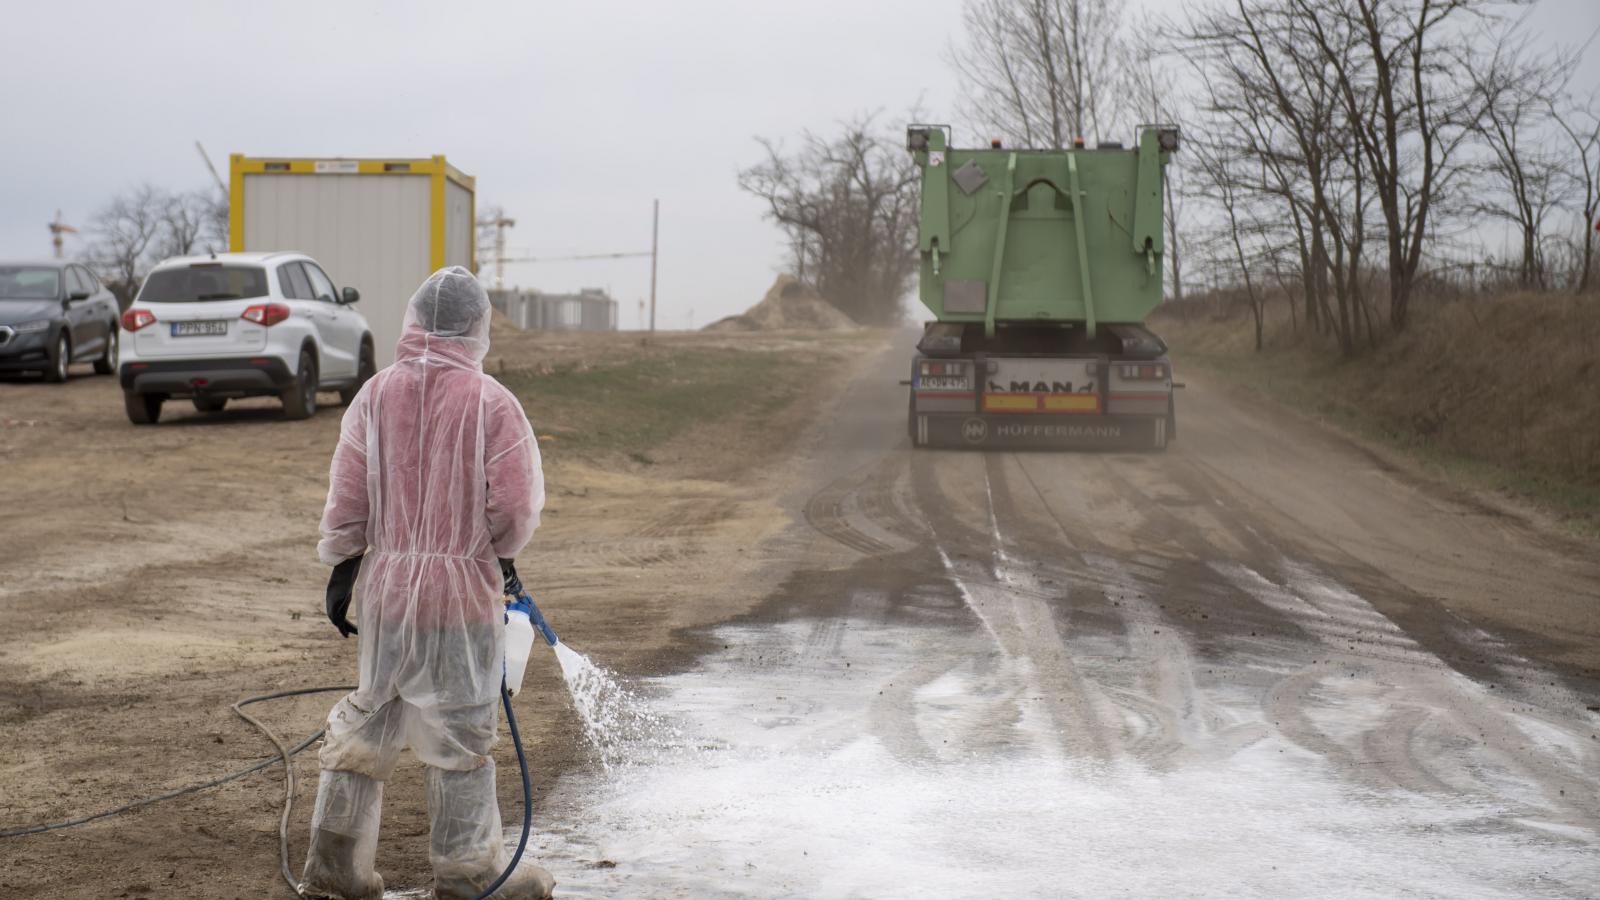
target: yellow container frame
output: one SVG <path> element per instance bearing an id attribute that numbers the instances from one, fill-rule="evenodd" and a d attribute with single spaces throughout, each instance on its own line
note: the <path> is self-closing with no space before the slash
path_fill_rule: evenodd
<path id="1" fill-rule="evenodd" d="M 430 257 L 432 270 L 444 268 L 446 258 L 446 182 L 452 182 L 466 189 L 471 197 L 468 253 L 472 268 L 476 271 L 476 197 L 475 178 L 465 174 L 447 162 L 444 155 L 435 155 L 429 158 L 325 158 L 248 157 L 234 153 L 230 157 L 230 202 L 229 213 L 230 251 L 244 251 L 244 179 L 247 174 L 277 174 L 308 175 L 331 174 L 318 166 L 339 165 L 334 174 L 425 176 L 431 179 Z M 353 163 L 356 169 L 350 172 L 347 167 Z"/>

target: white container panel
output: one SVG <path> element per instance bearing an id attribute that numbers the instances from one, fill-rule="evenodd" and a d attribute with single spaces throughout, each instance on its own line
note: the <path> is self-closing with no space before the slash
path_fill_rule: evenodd
<path id="1" fill-rule="evenodd" d="M 249 251 L 297 250 L 318 260 L 339 287 L 357 287 L 363 297 L 358 307 L 372 328 L 378 365 L 391 363 L 409 298 L 430 273 L 430 178 L 415 175 L 283 174 L 246 174 L 244 180 L 244 248 Z"/>

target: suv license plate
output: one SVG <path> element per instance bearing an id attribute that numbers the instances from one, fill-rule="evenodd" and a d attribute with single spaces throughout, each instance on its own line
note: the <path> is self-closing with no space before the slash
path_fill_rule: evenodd
<path id="1" fill-rule="evenodd" d="M 174 322 L 171 326 L 171 333 L 172 337 L 195 336 L 209 336 L 226 335 L 228 330 L 228 322 L 224 320 Z"/>

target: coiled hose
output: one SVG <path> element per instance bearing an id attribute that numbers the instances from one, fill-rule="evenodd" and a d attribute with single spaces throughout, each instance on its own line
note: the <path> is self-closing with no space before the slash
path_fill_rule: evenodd
<path id="1" fill-rule="evenodd" d="M 278 751 L 278 756 L 212 780 L 132 802 L 112 809 L 62 822 L 32 825 L 0 831 L 0 839 L 41 833 L 75 827 L 167 800 L 191 794 L 236 780 L 281 762 L 285 772 L 285 799 L 279 826 L 280 848 L 280 871 L 286 883 L 299 897 L 298 886 L 289 863 L 288 827 L 295 790 L 295 781 L 292 758 L 323 737 L 326 729 L 320 729 L 291 748 L 277 735 L 242 707 L 258 703 L 290 697 L 333 692 L 349 693 L 357 688 L 348 685 L 297 689 L 245 698 L 231 705 L 232 711 L 263 734 Z M 532 808 L 531 781 L 525 753 L 507 688 L 502 684 L 501 698 L 516 751 L 521 775 L 523 795 L 523 828 L 517 848 L 509 864 L 494 882 L 473 900 L 486 900 L 512 875 L 524 854 L 531 830 Z"/>

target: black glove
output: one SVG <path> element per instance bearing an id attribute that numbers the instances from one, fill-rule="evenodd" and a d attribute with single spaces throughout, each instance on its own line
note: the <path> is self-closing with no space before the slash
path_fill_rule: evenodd
<path id="1" fill-rule="evenodd" d="M 522 595 L 525 590 L 515 568 L 515 563 L 513 559 L 500 558 L 499 562 L 504 580 L 504 594 L 514 597 Z"/>
<path id="2" fill-rule="evenodd" d="M 329 580 L 325 595 L 326 612 L 329 619 L 345 638 L 358 633 L 356 626 L 349 622 L 347 616 L 362 557 L 358 556 L 346 560 L 335 566 Z"/>

